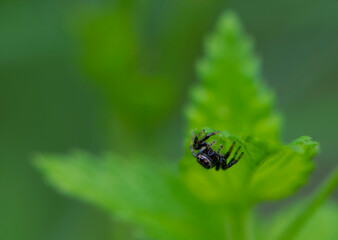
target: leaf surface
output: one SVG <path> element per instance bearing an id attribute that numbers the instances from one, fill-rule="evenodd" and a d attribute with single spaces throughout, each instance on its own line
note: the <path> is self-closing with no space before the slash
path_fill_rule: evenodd
<path id="1" fill-rule="evenodd" d="M 274 109 L 274 97 L 271 91 L 268 90 L 262 80 L 260 69 L 260 62 L 254 53 L 251 40 L 246 36 L 236 15 L 232 12 L 228 12 L 221 17 L 216 29 L 206 41 L 205 54 L 204 58 L 198 63 L 198 71 L 201 82 L 191 92 L 191 101 L 186 110 L 189 131 L 207 126 L 215 129 L 224 130 L 241 137 L 251 135 L 261 138 L 269 139 L 269 141 L 278 140 L 281 120 L 279 115 Z"/>
<path id="2" fill-rule="evenodd" d="M 38 156 L 35 163 L 50 184 L 54 186 L 63 193 L 83 200 L 99 207 L 121 219 L 135 224 L 150 236 L 162 239 L 185 239 L 202 240 L 210 237 L 214 239 L 225 238 L 223 231 L 219 231 L 222 227 L 221 215 L 214 211 L 194 197 L 182 184 L 176 168 L 167 162 L 160 161 L 139 156 L 132 158 L 126 158 L 115 154 L 109 153 L 99 157 L 82 152 L 74 152 L 68 155 L 42 155 Z"/>

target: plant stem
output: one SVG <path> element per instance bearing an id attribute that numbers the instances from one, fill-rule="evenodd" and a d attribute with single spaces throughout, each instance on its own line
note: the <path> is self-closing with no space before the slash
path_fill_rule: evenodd
<path id="1" fill-rule="evenodd" d="M 284 232 L 277 240 L 290 240 L 295 238 L 299 232 L 307 222 L 310 218 L 316 211 L 330 194 L 335 190 L 338 185 L 338 167 L 333 172 L 318 189 L 315 194 L 311 197 L 310 201 L 305 205 L 303 209 L 300 213 L 292 222 Z"/>
<path id="2" fill-rule="evenodd" d="M 248 212 L 240 208 L 237 208 L 230 212 L 230 214 L 226 220 L 226 227 L 227 231 L 228 239 L 235 240 L 245 240 L 246 238 L 246 224 Z"/>

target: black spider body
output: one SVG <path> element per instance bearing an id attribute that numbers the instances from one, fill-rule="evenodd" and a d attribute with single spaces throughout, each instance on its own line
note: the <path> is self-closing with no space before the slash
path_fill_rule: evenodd
<path id="1" fill-rule="evenodd" d="M 209 169 L 215 167 L 216 172 L 220 167 L 224 170 L 228 169 L 240 160 L 244 153 L 242 152 L 237 159 L 236 157 L 241 147 L 238 147 L 232 159 L 227 164 L 227 160 L 231 154 L 233 149 L 235 145 L 234 141 L 232 145 L 226 154 L 221 154 L 220 152 L 224 145 L 221 145 L 216 153 L 211 146 L 215 144 L 216 140 L 210 143 L 204 142 L 212 136 L 219 133 L 219 131 L 214 132 L 207 134 L 199 140 L 200 135 L 205 132 L 204 128 L 197 136 L 193 136 L 190 148 L 193 155 L 197 160 L 199 164 L 201 164 L 204 168 Z M 198 150 L 197 155 L 194 150 Z"/>
<path id="2" fill-rule="evenodd" d="M 206 147 L 204 147 L 201 151 L 200 150 L 197 156 L 197 161 L 204 167 L 208 169 L 209 169 L 215 166 L 216 163 L 220 162 L 220 158 L 221 156 L 217 153 L 209 146 Z"/>

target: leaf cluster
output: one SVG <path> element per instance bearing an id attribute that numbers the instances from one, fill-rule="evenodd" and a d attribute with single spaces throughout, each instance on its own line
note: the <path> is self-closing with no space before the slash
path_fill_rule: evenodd
<path id="1" fill-rule="evenodd" d="M 311 212 L 297 207 L 298 212 L 288 209 L 268 220 L 270 230 L 263 234 L 265 220 L 257 216 L 254 206 L 263 201 L 276 200 L 290 195 L 305 184 L 313 167 L 312 160 L 319 150 L 318 144 L 309 137 L 303 136 L 286 145 L 280 141 L 281 115 L 275 110 L 273 93 L 264 85 L 260 72 L 260 62 L 254 54 L 252 41 L 246 36 L 236 15 L 230 11 L 221 16 L 216 29 L 206 41 L 205 55 L 198 65 L 198 71 L 201 82 L 191 90 L 190 104 L 185 109 L 187 123 L 185 147 L 185 153 L 178 167 L 175 163 L 165 160 L 153 159 L 140 153 L 121 155 L 109 152 L 98 157 L 79 150 L 68 155 L 40 154 L 35 163 L 49 183 L 64 193 L 94 204 L 120 219 L 134 223 L 148 236 L 157 239 L 195 240 L 218 239 L 314 239 L 316 228 L 308 228 L 311 224 L 332 219 L 331 211 L 337 211 L 336 205 L 328 205 L 316 214 L 316 210 L 337 186 L 337 170 L 332 176 L 320 189 L 327 189 L 311 197 L 303 206 L 311 206 Z M 225 152 L 234 140 L 237 146 L 241 146 L 244 153 L 242 160 L 227 171 L 219 171 L 207 170 L 198 165 L 188 149 L 192 134 L 199 132 L 203 127 L 208 131 L 221 130 L 212 140 L 217 140 L 216 148 L 223 143 Z M 327 225 L 329 229 L 325 239 L 333 239 L 334 231 Z M 315 213 L 314 217 L 307 226 L 307 221 Z"/>

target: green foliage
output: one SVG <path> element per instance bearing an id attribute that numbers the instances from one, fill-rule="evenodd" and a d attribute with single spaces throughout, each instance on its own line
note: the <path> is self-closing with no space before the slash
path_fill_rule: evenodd
<path id="1" fill-rule="evenodd" d="M 65 193 L 85 200 L 98 206 L 124 220 L 128 220 L 138 224 L 145 232 L 154 237 L 160 239 L 206 239 L 210 236 L 215 238 L 219 237 L 218 229 L 222 228 L 221 221 L 214 223 L 219 218 L 218 214 L 195 198 L 182 184 L 176 168 L 167 162 L 138 156 L 128 158 L 109 153 L 100 157 L 96 157 L 83 152 L 75 152 L 67 156 L 59 155 L 41 155 L 37 157 L 36 164 L 50 183 Z"/>
<path id="2" fill-rule="evenodd" d="M 297 240 L 313 240 L 322 239 L 333 240 L 337 239 L 338 234 L 338 230 L 335 225 L 338 221 L 338 209 L 336 204 L 329 202 L 318 209 L 318 211 L 314 213 L 314 215 L 309 219 L 307 224 L 301 228 L 299 234 L 294 238 Z"/>
<path id="3" fill-rule="evenodd" d="M 284 239 L 307 240 L 318 240 L 316 239 L 334 240 L 337 238 L 338 230 L 337 232 L 336 224 L 338 220 L 338 214 L 337 216 L 338 209 L 336 204 L 332 202 L 327 202 L 320 207 L 307 221 L 305 225 L 301 225 L 299 231 L 296 236 L 292 236 Z M 294 224 L 294 220 L 299 214 L 300 216 L 302 210 L 307 207 L 307 201 L 302 201 L 284 208 L 278 212 L 272 217 L 261 222 L 261 232 L 257 238 L 260 239 L 279 240 L 281 236 L 285 237 L 286 228 L 290 227 L 290 224 Z"/>
<path id="4" fill-rule="evenodd" d="M 151 237 L 159 239 L 189 239 L 193 240 L 214 239 L 250 239 L 254 236 L 249 231 L 253 219 L 258 219 L 252 210 L 253 205 L 262 201 L 281 198 L 291 194 L 305 183 L 313 166 L 311 160 L 318 151 L 318 144 L 307 137 L 302 137 L 283 147 L 279 140 L 280 118 L 273 107 L 273 96 L 263 84 L 260 77 L 258 60 L 254 57 L 250 40 L 246 37 L 236 16 L 232 12 L 223 15 L 215 32 L 207 41 L 206 56 L 199 64 L 201 83 L 191 92 L 191 103 L 186 110 L 188 125 L 185 153 L 180 164 L 180 169 L 172 162 L 153 159 L 137 154 L 127 154 L 123 156 L 112 153 L 107 153 L 100 157 L 81 152 L 75 152 L 69 155 L 41 155 L 37 157 L 36 165 L 45 176 L 49 183 L 68 195 L 82 199 L 100 207 L 126 221 L 133 222 L 141 228 Z M 240 162 L 227 171 L 207 170 L 198 165 L 189 150 L 191 134 L 195 134 L 204 127 L 209 131 L 221 129 L 221 133 L 213 137 L 217 142 L 217 148 L 221 143 L 226 147 L 221 151 L 227 151 L 232 142 L 242 147 L 244 155 Z M 319 194 L 324 199 L 335 189 L 336 184 L 323 194 Z M 311 209 L 313 214 L 320 204 L 316 204 Z M 288 232 L 291 226 L 285 226 L 284 230 Z"/>
<path id="5" fill-rule="evenodd" d="M 338 184 L 338 167 L 333 172 L 327 179 L 319 188 L 315 194 L 309 199 L 302 206 L 295 210 L 296 214 L 291 214 L 293 218 L 283 232 L 276 238 L 279 240 L 285 240 L 295 238 L 299 232 L 301 232 L 304 225 L 311 217 L 316 210 L 321 206 L 327 197 L 337 188 Z M 326 227 L 328 233 L 333 231 L 337 229 L 328 223 Z M 313 232 L 313 237 L 308 237 L 304 239 L 310 239 L 315 237 L 318 233 Z M 328 220 L 323 220 L 326 221 Z"/>
<path id="6" fill-rule="evenodd" d="M 260 234 L 267 239 L 276 240 L 283 240 L 292 239 L 301 240 L 306 239 L 310 240 L 321 239 L 336 239 L 338 233 L 336 226 L 331 223 L 337 223 L 337 205 L 331 203 L 327 203 L 321 208 L 319 208 L 327 198 L 338 185 L 338 169 L 336 169 L 318 189 L 314 195 L 307 199 L 287 207 L 283 209 L 265 223 L 267 226 L 265 231 Z"/>

